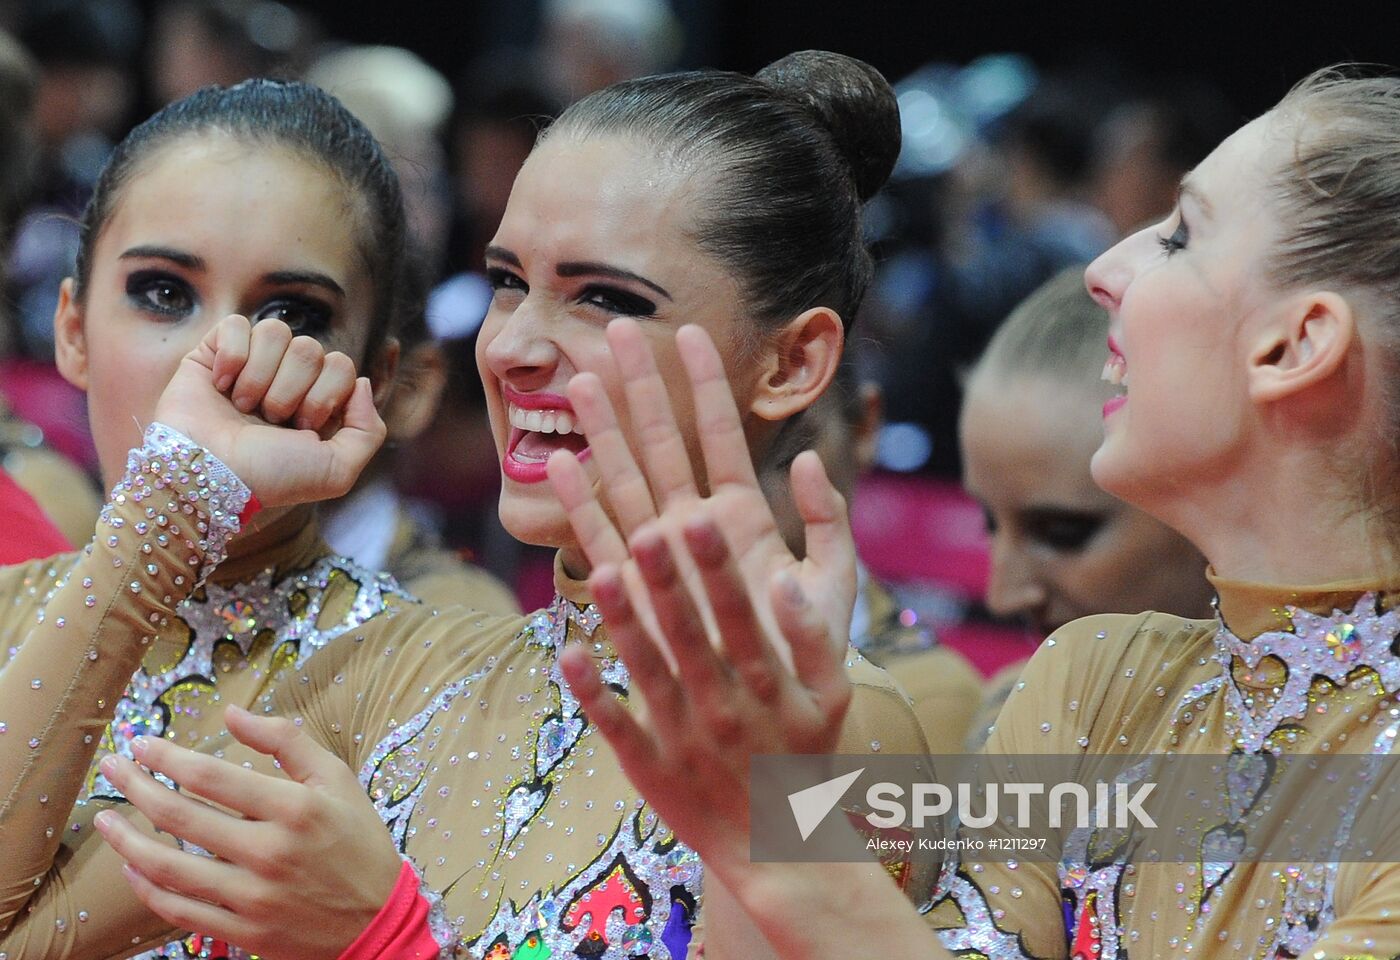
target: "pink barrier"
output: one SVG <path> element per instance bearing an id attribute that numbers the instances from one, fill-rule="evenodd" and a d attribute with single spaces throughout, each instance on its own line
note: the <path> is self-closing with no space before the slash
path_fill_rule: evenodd
<path id="1" fill-rule="evenodd" d="M 40 427 L 49 446 L 87 470 L 96 470 L 97 460 L 88 425 L 85 394 L 65 382 L 53 366 L 32 361 L 12 360 L 0 361 L 0 395 L 17 416 Z"/>

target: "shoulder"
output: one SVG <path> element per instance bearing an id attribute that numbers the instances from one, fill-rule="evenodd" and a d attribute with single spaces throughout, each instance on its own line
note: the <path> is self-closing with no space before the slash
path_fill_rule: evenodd
<path id="1" fill-rule="evenodd" d="M 425 564 L 412 571 L 407 571 L 399 578 L 405 589 L 425 603 L 434 606 L 456 606 L 498 614 L 517 615 L 520 607 L 514 595 L 504 583 L 486 571 L 463 562 L 447 551 L 437 551 L 432 564 Z"/>
<path id="2" fill-rule="evenodd" d="M 1166 703 L 1178 687 L 1195 682 L 1211 665 L 1217 621 L 1195 620 L 1154 612 L 1131 615 L 1108 614 L 1079 619 L 1059 629 L 1038 648 L 1013 685 L 995 727 L 989 749 L 1048 748 L 1066 736 L 1082 747 L 1111 725 L 1116 731 L 1119 717 L 1149 722 L 1152 705 Z"/>
<path id="3" fill-rule="evenodd" d="M 395 604 L 331 641 L 306 662 L 295 685 L 313 689 L 346 686 L 363 705 L 383 701 L 401 704 L 432 695 L 446 684 L 483 670 L 509 652 L 526 622 L 521 616 L 493 615 L 452 605 L 432 607 L 415 601 Z"/>
<path id="4" fill-rule="evenodd" d="M 479 688 L 498 662 L 510 657 L 526 621 L 518 616 L 496 616 L 452 606 L 433 608 L 420 603 L 407 603 L 389 608 L 335 638 L 300 667 L 283 672 L 266 698 L 271 712 L 307 718 L 318 737 L 345 758 L 360 762 L 362 752 L 406 719 L 440 702 L 445 694 Z"/>
<path id="5" fill-rule="evenodd" d="M 56 585 L 73 567 L 80 556 L 80 552 L 68 552 L 10 565 L 0 565 L 0 617 L 4 611 L 16 606 L 26 606 L 41 605 Z"/>
<path id="6" fill-rule="evenodd" d="M 1060 628 L 1042 643 L 1021 672 L 1021 680 L 1029 684 L 1044 676 L 1081 678 L 1075 684 L 1091 683 L 1113 673 L 1119 666 L 1131 669 L 1134 665 L 1151 661 L 1169 649 L 1176 654 L 1209 646 L 1218 626 L 1218 621 L 1191 619 L 1150 611 L 1139 614 L 1105 614 L 1082 618 Z"/>
<path id="7" fill-rule="evenodd" d="M 892 658 L 885 663 L 885 668 L 900 686 L 915 699 L 926 696 L 948 697 L 972 695 L 981 700 L 983 681 L 979 672 L 964 656 L 948 647 L 938 646 Z"/>
<path id="8" fill-rule="evenodd" d="M 869 661 L 853 648 L 847 648 L 846 673 L 853 686 L 852 698 L 843 727 L 838 751 L 844 753 L 861 753 L 875 751 L 926 754 L 927 746 L 919 723 L 908 698 L 888 672 Z"/>

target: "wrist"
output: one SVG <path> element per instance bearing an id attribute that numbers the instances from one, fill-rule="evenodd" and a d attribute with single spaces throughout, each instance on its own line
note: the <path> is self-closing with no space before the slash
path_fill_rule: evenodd
<path id="1" fill-rule="evenodd" d="M 190 553 L 188 563 L 196 572 L 196 585 L 225 557 L 227 544 L 258 505 L 247 485 L 222 461 L 192 439 L 167 424 L 155 422 L 146 429 L 141 446 L 129 452 L 126 472 L 113 490 L 102 512 L 102 523 L 118 529 L 130 522 L 139 536 L 151 535 L 163 546 L 184 546 Z"/>
<path id="2" fill-rule="evenodd" d="M 456 929 L 447 919 L 439 896 L 429 888 L 413 862 L 405 856 L 397 881 L 380 911 L 360 934 L 339 956 L 336 960 L 427 960 L 431 958 L 455 956 L 458 937 Z"/>

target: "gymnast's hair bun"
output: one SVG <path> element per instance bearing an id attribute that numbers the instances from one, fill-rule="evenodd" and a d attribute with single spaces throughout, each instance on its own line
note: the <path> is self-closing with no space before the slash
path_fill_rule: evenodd
<path id="1" fill-rule="evenodd" d="M 858 196 L 863 202 L 875 194 L 888 178 L 900 151 L 901 131 L 897 101 L 891 86 L 877 70 L 863 61 L 828 51 L 808 50 L 787 55 L 761 70 L 755 77 L 776 91 L 807 106 L 828 130 L 852 174 Z"/>

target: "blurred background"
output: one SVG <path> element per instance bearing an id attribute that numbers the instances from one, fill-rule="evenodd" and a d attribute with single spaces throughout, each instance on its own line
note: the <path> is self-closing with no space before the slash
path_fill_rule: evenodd
<path id="1" fill-rule="evenodd" d="M 306 77 L 340 95 L 386 145 L 405 182 L 413 230 L 434 289 L 416 337 L 439 347 L 447 375 L 441 408 L 415 438 L 403 439 L 393 482 L 422 520 L 450 546 L 505 577 L 530 607 L 549 597 L 549 560 L 510 541 L 493 519 L 497 473 L 471 353 L 490 294 L 479 272 L 481 256 L 540 121 L 586 92 L 630 76 L 698 65 L 752 71 L 792 50 L 818 46 L 857 56 L 880 68 L 899 91 L 906 145 L 890 187 L 868 209 L 868 229 L 881 269 L 856 330 L 859 380 L 882 391 L 884 424 L 854 514 L 871 570 L 897 586 L 906 621 L 933 623 L 978 651 L 977 664 L 989 671 L 1037 639 L 985 617 L 987 547 L 980 508 L 961 493 L 957 425 L 961 375 L 1014 304 L 1062 267 L 1091 259 L 1121 236 L 1170 210 L 1178 178 L 1236 126 L 1266 108 L 1307 71 L 1336 61 L 1400 61 L 1396 15 L 1384 4 L 1290 6 L 1261 0 L 1168 4 L 1004 2 L 958 5 L 916 0 L 416 0 L 410 3 L 252 0 L 0 0 L 0 200 L 0 259 L 4 272 L 0 346 L 0 452 L 48 447 L 86 471 L 94 467 L 81 398 L 53 373 L 50 323 L 59 280 L 72 268 L 76 217 L 113 143 L 152 110 L 201 86 L 259 75 Z"/>

